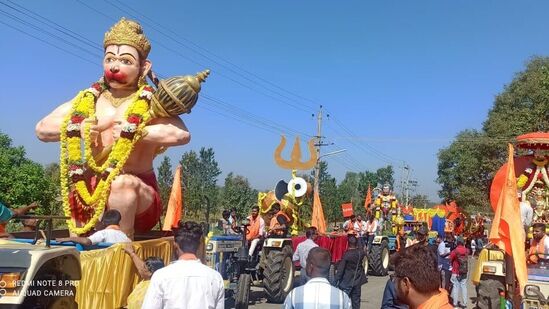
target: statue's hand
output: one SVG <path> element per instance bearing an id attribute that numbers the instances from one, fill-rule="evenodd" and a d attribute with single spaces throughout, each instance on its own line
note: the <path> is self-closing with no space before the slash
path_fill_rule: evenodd
<path id="1" fill-rule="evenodd" d="M 81 138 L 85 138 L 84 128 L 86 123 L 91 123 L 90 130 L 90 139 L 95 146 L 97 146 L 97 139 L 99 135 L 100 131 L 100 127 L 98 126 L 98 122 L 97 118 L 86 118 L 83 122 L 81 128 Z"/>
<path id="2" fill-rule="evenodd" d="M 114 124 L 112 132 L 113 138 L 115 141 L 119 139 L 122 131 L 122 128 L 127 125 L 128 125 L 128 122 L 124 121 L 114 121 Z"/>

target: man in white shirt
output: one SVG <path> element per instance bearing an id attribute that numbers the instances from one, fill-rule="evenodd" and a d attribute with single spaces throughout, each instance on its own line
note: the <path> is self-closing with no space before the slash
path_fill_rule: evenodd
<path id="1" fill-rule="evenodd" d="M 524 236 L 526 239 L 527 233 L 527 232 L 532 223 L 533 219 L 534 212 L 532 207 L 529 201 L 528 200 L 522 201 L 521 199 L 522 195 L 522 191 L 517 194 L 520 201 L 520 204 L 519 204 L 521 216 L 521 221 L 523 225 L 524 231 Z"/>
<path id="2" fill-rule="evenodd" d="M 327 309 L 332 308 L 351 309 L 351 301 L 349 297 L 345 292 L 331 285 L 327 279 L 330 270 L 331 258 L 330 252 L 326 249 L 317 247 L 311 249 L 308 255 L 306 265 L 306 270 L 307 274 L 311 279 L 304 285 L 296 288 L 291 291 L 286 298 L 283 307 L 285 309 L 304 308 Z"/>
<path id="3" fill-rule="evenodd" d="M 301 284 L 305 284 L 309 279 L 306 274 L 306 262 L 309 252 L 312 248 L 319 247 L 315 242 L 317 235 L 317 227 L 309 227 L 306 231 L 306 235 L 307 239 L 303 242 L 299 243 L 293 255 L 293 261 L 300 261 L 301 270 L 300 274 Z"/>
<path id="4" fill-rule="evenodd" d="M 104 228 L 87 237 L 77 237 L 59 238 L 55 241 L 62 242 L 72 242 L 80 244 L 86 246 L 94 245 L 98 243 L 109 243 L 113 244 L 117 243 L 132 242 L 123 231 L 121 231 L 119 224 L 121 220 L 121 215 L 119 211 L 115 209 L 111 209 L 104 213 L 101 222 Z"/>
<path id="5" fill-rule="evenodd" d="M 189 221 L 182 224 L 181 227 L 174 232 L 176 247 L 179 257 L 177 261 L 167 266 L 156 271 L 153 275 L 143 303 L 143 308 L 150 309 L 189 309 L 193 308 L 202 309 L 224 309 L 224 285 L 222 276 L 214 270 L 202 264 L 196 255 L 202 240 L 202 228 L 195 222 Z"/>
<path id="6" fill-rule="evenodd" d="M 364 236 L 366 239 L 366 244 L 368 249 L 369 249 L 377 232 L 378 228 L 378 222 L 375 218 L 373 214 L 371 214 L 368 219 L 368 220 L 365 224 L 364 228 L 365 232 L 364 231 Z"/>

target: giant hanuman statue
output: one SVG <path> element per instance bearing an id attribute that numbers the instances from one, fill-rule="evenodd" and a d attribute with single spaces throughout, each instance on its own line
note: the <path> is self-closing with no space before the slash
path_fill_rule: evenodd
<path id="1" fill-rule="evenodd" d="M 73 218 L 67 222 L 72 234 L 84 234 L 93 228 L 106 208 L 118 210 L 122 216 L 120 228 L 131 237 L 135 231 L 142 232 L 150 230 L 159 220 L 162 210 L 153 164 L 154 157 L 167 147 L 187 144 L 190 140 L 190 133 L 178 115 L 182 113 L 188 113 L 197 100 L 201 82 L 206 78 L 208 70 L 195 76 L 176 77 L 161 81 L 156 90 L 147 84 L 146 77 L 150 77 L 152 62 L 147 58 L 152 46 L 138 23 L 123 18 L 105 34 L 104 43 L 103 76 L 89 88 L 81 91 L 71 100 L 59 106 L 36 125 L 36 134 L 40 140 L 46 142 L 60 142 L 61 190 L 65 215 Z"/>

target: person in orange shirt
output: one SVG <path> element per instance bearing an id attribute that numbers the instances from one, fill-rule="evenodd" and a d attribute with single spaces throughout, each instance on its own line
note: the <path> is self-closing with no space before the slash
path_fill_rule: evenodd
<path id="1" fill-rule="evenodd" d="M 265 235 L 265 222 L 261 216 L 259 216 L 259 206 L 254 206 L 251 211 L 251 215 L 247 219 L 249 220 L 249 224 L 248 231 L 246 235 L 246 238 L 249 244 L 249 256 L 252 256 L 259 242 Z"/>
<path id="2" fill-rule="evenodd" d="M 290 218 L 282 211 L 279 204 L 275 204 L 270 208 L 274 214 L 270 222 L 269 233 L 270 236 L 275 237 L 283 238 L 287 236 L 288 227 L 290 222 Z"/>
<path id="3" fill-rule="evenodd" d="M 531 240 L 529 253 L 527 258 L 528 264 L 537 264 L 539 258 L 544 259 L 549 259 L 549 238 L 546 234 L 546 225 L 542 223 L 535 223 L 533 226 L 532 238 Z"/>
<path id="4" fill-rule="evenodd" d="M 344 222 L 343 227 L 344 231 L 348 233 L 346 234 L 357 234 L 355 230 L 356 228 L 356 217 L 354 214 L 350 216 L 348 220 Z"/>
<path id="5" fill-rule="evenodd" d="M 437 258 L 431 249 L 424 245 L 418 244 L 404 249 L 395 254 L 394 261 L 395 272 L 392 278 L 396 291 L 396 295 L 400 303 L 408 305 L 410 309 L 449 309 L 454 307 L 449 304 L 448 295 L 446 291 L 440 288 L 440 273 L 438 270 Z"/>

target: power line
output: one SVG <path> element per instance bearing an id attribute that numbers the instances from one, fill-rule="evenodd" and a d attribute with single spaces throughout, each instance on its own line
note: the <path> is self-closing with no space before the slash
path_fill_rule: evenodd
<path id="1" fill-rule="evenodd" d="M 262 128 L 270 128 L 269 132 L 277 134 L 281 131 L 308 136 L 312 136 L 310 135 L 278 124 L 272 121 L 244 110 L 236 106 L 206 95 L 200 95 L 208 100 L 217 104 L 214 108 L 220 108 L 225 110 L 225 113 L 216 111 L 212 108 L 205 108 L 208 110 L 227 117 L 238 120 L 242 120 L 251 125 Z M 62 51 L 77 57 L 84 61 L 94 64 L 97 64 L 95 62 L 83 57 L 68 50 L 60 47 L 38 37 L 33 35 L 26 31 L 6 23 L 2 21 L 2 23 L 9 27 L 56 48 Z M 40 28 L 34 25 L 8 13 L 0 10 L 5 15 L 31 28 L 39 30 Z M 81 49 L 81 47 L 61 37 L 53 35 L 58 39 L 75 48 Z M 41 20 L 33 19 L 40 23 L 45 24 Z M 50 21 L 46 18 L 42 17 L 43 20 Z M 66 29 L 63 26 L 56 24 L 60 27 Z M 46 31 L 41 31 L 45 33 L 52 34 Z M 68 35 L 65 31 L 61 33 Z M 28 17 L 28 14 L 23 14 Z M 233 113 L 233 116 L 228 115 Z M 97 55 L 98 58 L 101 58 Z"/>
<path id="2" fill-rule="evenodd" d="M 97 44 L 88 39 L 82 37 L 73 31 L 63 26 L 40 15 L 10 0 L 5 0 L 18 8 L 15 8 L 5 3 L 0 3 L 22 14 L 35 20 L 38 20 L 33 16 L 37 16 L 40 19 L 50 24 L 50 28 L 51 27 L 58 31 L 63 33 L 80 42 L 87 45 L 92 48 L 100 50 L 102 53 L 102 48 Z M 31 16 L 24 12 L 27 12 L 33 15 Z"/>
<path id="3" fill-rule="evenodd" d="M 263 87 L 263 86 L 249 78 L 248 76 L 252 76 L 261 81 L 272 86 L 297 98 L 311 103 L 313 104 L 308 107 L 313 108 L 317 105 L 315 101 L 309 99 L 299 95 L 255 74 L 220 56 L 184 37 L 180 34 L 164 26 L 131 7 L 126 8 L 144 19 L 149 21 L 152 24 L 162 29 L 179 38 L 210 55 L 236 68 L 235 70 L 221 63 L 199 51 L 179 41 L 178 39 L 171 36 L 160 30 L 155 29 L 160 33 L 205 58 L 217 64 L 246 79 Z M 126 13 L 126 11 L 108 0 L 103 0 L 121 11 Z M 119 0 L 113 0 L 122 5 L 123 3 Z M 280 94 L 282 96 L 290 100 L 292 99 Z M 237 69 L 245 73 L 246 74 L 241 74 Z M 268 91 L 273 91 L 269 89 L 265 87 Z"/>
<path id="4" fill-rule="evenodd" d="M 229 80 L 234 83 L 239 85 L 247 89 L 292 107 L 303 112 L 310 113 L 310 110 L 308 110 L 299 105 L 289 101 L 278 98 L 270 94 L 268 94 L 246 84 L 230 76 L 212 68 L 209 68 L 218 75 Z M 152 39 L 150 39 L 152 43 L 159 46 L 184 59 L 204 68 L 212 67 L 183 54 L 178 50 L 174 49 L 159 41 Z M 193 49 L 183 43 L 153 26 L 152 26 L 146 22 L 142 23 L 149 26 L 157 32 L 167 37 L 172 41 L 188 49 Z M 265 89 L 265 87 L 245 76 L 237 72 L 202 54 L 202 56 L 211 61 L 234 72 L 241 77 Z M 91 10 L 111 20 L 116 21 L 116 19 L 99 11 L 95 8 L 80 0 L 76 1 Z M 129 16 L 135 18 L 135 15 L 129 13 L 121 8 L 110 2 L 106 2 L 108 3 Z M 277 92 L 266 88 L 271 92 L 276 93 L 280 96 L 286 97 Z M 200 53 L 194 50 L 194 51 L 200 54 Z"/>
<path id="5" fill-rule="evenodd" d="M 275 122 L 272 120 L 261 117 L 243 109 L 235 105 L 227 103 L 227 102 L 217 98 L 211 96 L 206 94 L 202 94 L 201 97 L 219 106 L 229 113 L 233 114 L 242 119 L 246 119 L 249 121 L 253 121 L 262 125 L 269 127 L 286 132 L 292 133 L 297 135 L 301 135 L 305 136 L 312 137 L 311 135 L 291 128 Z"/>
<path id="6" fill-rule="evenodd" d="M 82 60 L 91 64 L 96 65 L 96 62 L 87 59 L 82 57 L 79 55 L 70 51 L 56 45 L 36 36 L 25 31 L 12 25 L 0 20 L 0 23 L 5 25 L 6 26 L 24 34 L 42 42 L 50 46 L 60 50 L 71 55 L 81 59 Z"/>
<path id="7" fill-rule="evenodd" d="M 92 56 L 101 58 L 101 56 L 73 43 L 57 35 L 37 26 L 14 15 L 1 9 L 0 8 L 0 13 L 15 21 L 27 26 L 35 30 L 45 34 L 58 40 L 81 51 L 86 53 Z"/>

